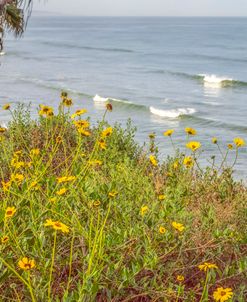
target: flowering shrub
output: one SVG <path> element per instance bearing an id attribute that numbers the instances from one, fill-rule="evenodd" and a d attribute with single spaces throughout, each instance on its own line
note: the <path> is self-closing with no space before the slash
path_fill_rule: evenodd
<path id="1" fill-rule="evenodd" d="M 87 110 L 83 108 L 72 112 L 73 101 L 63 91 L 58 109 L 43 105 L 39 107 L 39 120 L 32 120 L 28 111 L 24 107 L 13 109 L 10 104 L 3 105 L 3 110 L 10 110 L 13 118 L 8 127 L 0 131 L 1 152 L 0 156 L 1 186 L 0 190 L 2 205 L 0 212 L 0 290 L 3 301 L 202 301 L 246 301 L 246 207 L 247 194 L 245 186 L 231 178 L 231 171 L 239 155 L 238 150 L 246 144 L 242 138 L 236 138 L 224 153 L 215 137 L 211 142 L 217 146 L 222 154 L 222 162 L 218 167 L 213 163 L 208 169 L 202 169 L 198 161 L 203 147 L 199 141 L 195 140 L 196 130 L 189 127 L 185 129 L 185 152 L 161 161 L 155 141 L 155 133 L 149 134 L 150 146 L 147 152 L 134 142 L 134 132 L 129 124 L 125 130 L 118 125 L 110 126 L 106 121 L 107 114 L 114 114 L 114 109 L 110 103 L 106 105 L 104 116 L 97 126 L 91 126 Z M 168 139 L 174 147 L 173 138 L 176 134 L 173 129 L 164 130 L 164 140 Z M 232 165 L 227 166 L 228 149 L 235 149 L 236 157 Z"/>

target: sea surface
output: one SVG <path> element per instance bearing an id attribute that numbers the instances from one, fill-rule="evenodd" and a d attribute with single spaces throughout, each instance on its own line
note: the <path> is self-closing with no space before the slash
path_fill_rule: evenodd
<path id="1" fill-rule="evenodd" d="M 93 123 L 100 119 L 104 111 L 104 98 L 111 98 L 114 110 L 107 117 L 110 123 L 118 122 L 125 125 L 128 118 L 132 119 L 133 125 L 137 126 L 136 138 L 141 144 L 148 139 L 148 133 L 155 132 L 162 157 L 174 153 L 168 138 L 162 135 L 168 129 L 175 129 L 173 137 L 175 145 L 184 150 L 185 137 L 184 127 L 194 127 L 198 133 L 195 139 L 201 142 L 204 150 L 201 156 L 202 164 L 207 164 L 211 155 L 216 155 L 216 159 L 220 161 L 220 156 L 215 145 L 211 143 L 211 137 L 217 137 L 220 145 L 225 150 L 234 137 L 242 137 L 247 141 L 247 18 L 184 18 L 148 17 L 144 18 L 126 17 L 42 17 L 32 16 L 23 38 L 19 39 L 9 36 L 5 42 L 5 55 L 0 56 L 0 105 L 8 102 L 15 103 L 20 102 L 33 103 L 33 115 L 36 116 L 36 109 L 39 104 L 47 104 L 57 107 L 61 90 L 67 90 L 75 101 L 74 109 L 87 108 Z M 235 167 L 237 177 L 245 179 L 247 175 L 247 147 L 240 150 L 238 163 Z M 0 111 L 0 123 L 7 123 L 10 117 L 6 111 Z M 235 151 L 229 153 L 229 164 L 234 161 Z"/>

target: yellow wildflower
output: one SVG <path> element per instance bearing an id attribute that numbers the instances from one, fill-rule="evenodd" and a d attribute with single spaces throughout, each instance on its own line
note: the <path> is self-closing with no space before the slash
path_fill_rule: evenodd
<path id="1" fill-rule="evenodd" d="M 40 153 L 40 149 L 36 148 L 37 149 L 33 149 L 30 151 L 30 155 L 33 156 L 38 156 Z"/>
<path id="2" fill-rule="evenodd" d="M 4 104 L 2 108 L 4 109 L 2 110 L 9 110 L 10 108 L 10 104 L 8 103 L 6 104 Z"/>
<path id="3" fill-rule="evenodd" d="M 11 181 L 16 182 L 19 184 L 24 180 L 24 175 L 20 174 L 12 174 L 11 177 Z"/>
<path id="4" fill-rule="evenodd" d="M 62 106 L 63 105 L 67 107 L 69 107 L 73 105 L 73 103 L 72 99 L 68 98 L 63 98 L 62 102 Z"/>
<path id="5" fill-rule="evenodd" d="M 150 158 L 150 162 L 153 166 L 157 166 L 158 164 L 156 157 L 154 155 L 150 155 L 149 160 Z"/>
<path id="6" fill-rule="evenodd" d="M 160 194 L 159 196 L 158 194 L 158 198 L 160 201 L 165 200 L 166 196 L 167 195 Z"/>
<path id="7" fill-rule="evenodd" d="M 98 165 L 99 165 L 99 166 L 103 164 L 104 163 L 100 160 L 90 160 L 92 161 L 88 161 L 88 164 L 93 166 Z"/>
<path id="8" fill-rule="evenodd" d="M 25 166 L 25 163 L 22 161 L 18 161 L 18 160 L 15 156 L 11 161 L 10 165 L 13 167 L 17 169 L 19 169 Z"/>
<path id="9" fill-rule="evenodd" d="M 37 181 L 32 181 L 30 185 L 30 189 L 33 189 L 37 191 L 40 187 L 39 186 Z"/>
<path id="10" fill-rule="evenodd" d="M 167 131 L 163 133 L 165 135 L 163 136 L 167 136 L 170 137 L 174 132 L 174 130 L 172 129 L 168 129 Z"/>
<path id="11" fill-rule="evenodd" d="M 49 226 L 53 227 L 53 229 L 62 231 L 64 233 L 68 233 L 69 231 L 69 227 L 62 223 L 63 222 L 57 221 L 52 221 L 51 219 L 47 219 L 44 225 L 45 226 Z"/>
<path id="12" fill-rule="evenodd" d="M 141 215 L 143 216 L 147 213 L 149 209 L 148 206 L 142 206 L 141 209 Z"/>
<path id="13" fill-rule="evenodd" d="M 108 195 L 110 198 L 113 198 L 117 196 L 118 194 L 118 192 L 116 191 L 111 191 L 113 192 L 109 192 Z"/>
<path id="14" fill-rule="evenodd" d="M 0 133 L 2 133 L 6 132 L 7 129 L 3 127 L 0 127 Z"/>
<path id="15" fill-rule="evenodd" d="M 49 117 L 54 115 L 53 110 L 53 108 L 48 106 L 42 105 L 40 105 L 40 109 L 41 108 L 39 112 L 40 117 L 41 116 L 45 116 Z"/>
<path id="16" fill-rule="evenodd" d="M 106 150 L 106 142 L 102 139 L 101 140 L 100 139 L 98 143 L 99 147 L 103 150 Z"/>
<path id="17" fill-rule="evenodd" d="M 177 275 L 176 280 L 179 282 L 183 282 L 185 278 L 184 277 L 183 275 Z"/>
<path id="18" fill-rule="evenodd" d="M 110 127 L 106 128 L 106 129 L 102 131 L 101 136 L 102 137 L 104 138 L 110 136 L 111 135 L 113 131 L 112 127 Z"/>
<path id="19" fill-rule="evenodd" d="M 3 189 L 4 192 L 8 191 L 11 185 L 11 181 L 6 182 L 2 181 L 2 185 Z"/>
<path id="20" fill-rule="evenodd" d="M 235 138 L 234 137 L 234 142 L 237 148 L 242 147 L 246 144 L 244 140 L 245 139 L 243 139 L 239 137 Z"/>
<path id="21" fill-rule="evenodd" d="M 76 110 L 74 114 L 71 115 L 71 119 L 73 119 L 77 117 L 82 115 L 83 114 L 87 113 L 87 110 L 85 109 L 79 109 L 81 110 Z"/>
<path id="22" fill-rule="evenodd" d="M 62 183 L 74 181 L 76 178 L 75 176 L 65 176 L 61 177 L 58 177 L 57 180 L 58 183 Z"/>
<path id="23" fill-rule="evenodd" d="M 179 161 L 175 161 L 173 164 L 174 171 L 175 170 L 179 168 Z"/>
<path id="24" fill-rule="evenodd" d="M 209 269 L 216 269 L 218 268 L 216 264 L 206 262 L 202 264 L 197 267 L 202 271 L 206 271 L 205 272 Z"/>
<path id="25" fill-rule="evenodd" d="M 201 143 L 196 141 L 193 141 L 186 144 L 186 146 L 187 148 L 192 150 L 194 152 L 201 147 Z"/>
<path id="26" fill-rule="evenodd" d="M 233 149 L 233 145 L 232 144 L 228 144 L 228 149 L 232 150 Z"/>
<path id="27" fill-rule="evenodd" d="M 6 211 L 5 212 L 5 218 L 9 218 L 13 217 L 14 213 L 15 215 L 16 209 L 15 207 L 7 207 Z"/>
<path id="28" fill-rule="evenodd" d="M 213 296 L 214 300 L 219 302 L 223 302 L 228 301 L 231 297 L 232 299 L 233 293 L 231 288 L 226 288 L 220 287 L 219 289 L 218 287 L 216 291 L 214 291 Z"/>
<path id="29" fill-rule="evenodd" d="M 185 156 L 183 163 L 186 168 L 191 168 L 194 164 L 193 158 L 190 156 L 186 157 Z"/>
<path id="30" fill-rule="evenodd" d="M 53 197 L 49 199 L 50 202 L 55 203 L 56 203 L 57 199 L 57 197 Z"/>
<path id="31" fill-rule="evenodd" d="M 174 227 L 177 231 L 182 232 L 183 232 L 185 228 L 183 224 L 179 223 L 174 221 L 175 222 L 172 222 L 173 229 Z"/>
<path id="32" fill-rule="evenodd" d="M 197 131 L 195 129 L 188 127 L 187 128 L 186 126 L 185 131 L 188 135 L 196 135 Z"/>
<path id="33" fill-rule="evenodd" d="M 60 196 L 64 195 L 67 191 L 69 189 L 63 188 L 60 189 L 60 190 L 55 193 L 59 196 Z"/>
<path id="34" fill-rule="evenodd" d="M 73 122 L 76 128 L 87 128 L 91 125 L 90 124 L 87 120 L 77 120 L 79 121 L 75 121 Z"/>
<path id="35" fill-rule="evenodd" d="M 78 129 L 78 134 L 79 132 L 82 136 L 86 136 L 87 137 L 91 135 L 91 132 L 83 129 L 84 128 L 78 128 L 77 131 Z"/>
<path id="36" fill-rule="evenodd" d="M 159 228 L 159 233 L 164 234 L 166 231 L 165 227 L 161 226 Z"/>
<path id="37" fill-rule="evenodd" d="M 34 260 L 32 259 L 30 259 L 26 257 L 22 258 L 20 261 L 19 259 L 18 265 L 20 268 L 26 271 L 31 269 L 35 267 L 36 265 Z"/>
<path id="38" fill-rule="evenodd" d="M 66 91 L 62 91 L 60 96 L 62 100 L 63 100 L 63 99 L 68 97 L 68 93 Z"/>
<path id="39" fill-rule="evenodd" d="M 93 206 L 98 207 L 101 203 L 101 201 L 99 200 L 97 200 L 93 202 Z"/>
<path id="40" fill-rule="evenodd" d="M 213 137 L 212 139 L 212 143 L 215 144 L 217 144 L 218 141 L 216 137 Z"/>
<path id="41" fill-rule="evenodd" d="M 155 133 L 150 133 L 149 136 L 150 139 L 155 139 L 156 135 Z"/>
<path id="42" fill-rule="evenodd" d="M 9 241 L 9 237 L 6 235 L 4 235 L 1 239 L 1 243 L 4 244 L 8 242 Z"/>

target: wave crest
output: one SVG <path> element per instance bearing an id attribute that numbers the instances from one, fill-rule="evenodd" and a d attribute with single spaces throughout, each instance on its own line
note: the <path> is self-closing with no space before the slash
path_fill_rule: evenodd
<path id="1" fill-rule="evenodd" d="M 164 110 L 158 109 L 154 107 L 150 106 L 152 107 L 149 108 L 151 113 L 158 116 L 162 117 L 173 118 L 178 118 L 179 116 L 195 114 L 194 113 L 197 111 L 193 108 L 181 108 L 168 110 Z"/>

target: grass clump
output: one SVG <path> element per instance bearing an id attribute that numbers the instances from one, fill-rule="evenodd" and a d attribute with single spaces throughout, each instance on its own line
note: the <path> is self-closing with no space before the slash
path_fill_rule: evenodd
<path id="1" fill-rule="evenodd" d="M 210 168 L 202 169 L 199 165 L 200 143 L 190 138 L 197 133 L 194 129 L 186 128 L 187 138 L 186 146 L 190 153 L 186 155 L 178 152 L 176 156 L 169 157 L 163 162 L 158 163 L 158 149 L 155 143 L 155 135 L 150 133 L 150 144 L 148 152 L 141 148 L 134 142 L 134 130 L 129 122 L 125 130 L 118 125 L 111 127 L 106 121 L 106 115 L 111 113 L 112 105 L 108 103 L 102 120 L 94 127 L 90 126 L 90 120 L 85 109 L 70 113 L 73 101 L 63 92 L 57 115 L 50 106 L 40 106 L 39 120 L 32 120 L 28 108 L 21 107 L 14 110 L 5 104 L 5 109 L 10 111 L 13 117 L 7 129 L 1 128 L 1 145 L 0 162 L 2 206 L 0 212 L 0 293 L 3 301 L 169 301 L 246 301 L 246 271 L 247 267 L 246 248 L 246 213 L 247 192 L 245 185 L 232 179 L 232 167 L 226 165 L 229 148 L 224 154 L 215 137 L 213 141 L 222 155 L 222 163 L 216 166 L 213 157 Z M 239 149 L 245 144 L 241 138 L 237 138 L 232 145 L 238 158 Z M 173 129 L 164 132 L 174 146 L 172 138 Z"/>

